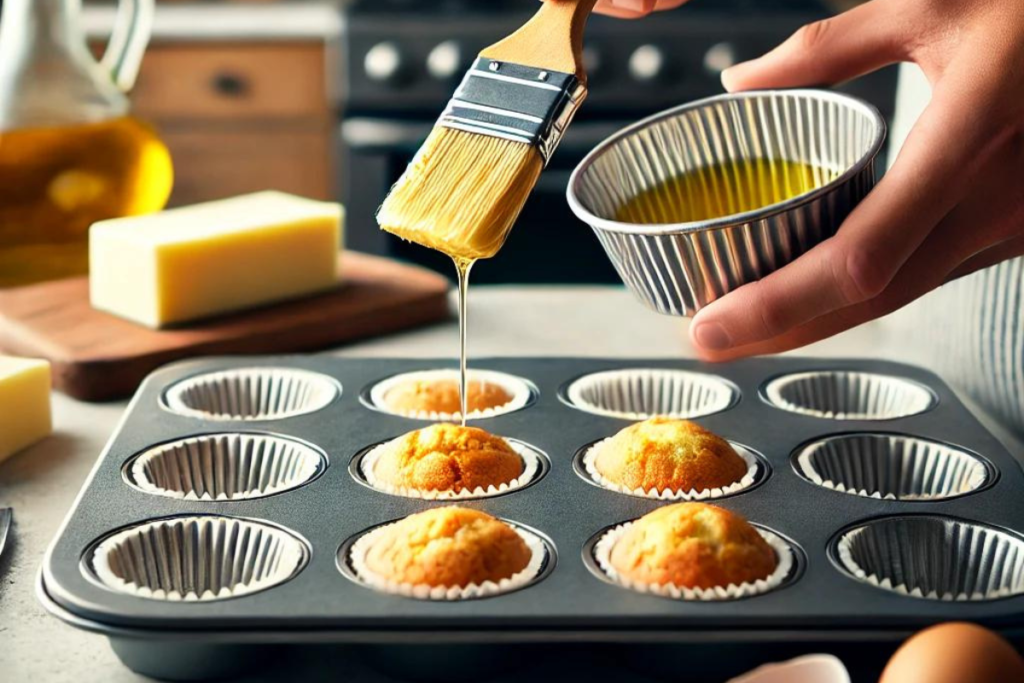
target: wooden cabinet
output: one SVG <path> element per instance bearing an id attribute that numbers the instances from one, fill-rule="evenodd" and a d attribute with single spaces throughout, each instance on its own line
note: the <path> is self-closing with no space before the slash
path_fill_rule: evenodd
<path id="1" fill-rule="evenodd" d="M 326 44 L 317 42 L 190 42 L 155 42 L 148 49 L 132 99 L 135 114 L 154 125 L 171 150 L 176 176 L 171 205 L 179 205 L 265 189 L 278 189 L 316 198 L 335 198 L 335 109 L 329 88 Z"/>

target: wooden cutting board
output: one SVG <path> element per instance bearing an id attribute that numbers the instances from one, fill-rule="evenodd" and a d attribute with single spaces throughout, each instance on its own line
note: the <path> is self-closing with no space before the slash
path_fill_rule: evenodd
<path id="1" fill-rule="evenodd" d="M 286 353 L 322 349 L 346 342 L 438 321 L 449 317 L 448 280 L 431 271 L 364 254 L 346 251 L 342 258 L 343 284 L 339 289 L 312 297 L 235 314 L 159 332 L 90 308 L 85 276 L 0 291 L 0 350 L 17 355 L 44 358 L 52 363 L 55 388 L 83 401 L 102 401 L 130 396 L 151 371 L 168 362 L 201 355 Z"/>

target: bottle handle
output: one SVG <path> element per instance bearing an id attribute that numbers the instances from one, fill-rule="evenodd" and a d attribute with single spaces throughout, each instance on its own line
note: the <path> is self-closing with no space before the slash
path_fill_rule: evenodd
<path id="1" fill-rule="evenodd" d="M 107 48 L 100 62 L 106 68 L 117 87 L 124 92 L 130 91 L 135 83 L 144 53 L 151 35 L 155 5 L 154 0 L 120 0 L 117 11 L 114 25 Z"/>

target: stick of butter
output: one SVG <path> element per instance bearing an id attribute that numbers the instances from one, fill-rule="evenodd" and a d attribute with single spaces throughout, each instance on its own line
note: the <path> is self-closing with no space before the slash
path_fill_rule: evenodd
<path id="1" fill-rule="evenodd" d="M 51 433 L 52 427 L 50 397 L 51 380 L 49 363 L 44 360 L 0 356 L 0 462 Z"/>
<path id="2" fill-rule="evenodd" d="M 156 328 L 298 297 L 334 287 L 338 281 L 337 264 L 343 226 L 343 209 L 339 204 L 310 200 L 278 192 L 267 191 L 153 214 L 99 221 L 90 228 L 90 299 L 95 308 Z"/>

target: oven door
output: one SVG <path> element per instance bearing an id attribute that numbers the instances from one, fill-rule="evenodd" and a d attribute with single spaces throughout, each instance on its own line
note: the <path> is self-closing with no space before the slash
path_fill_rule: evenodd
<path id="1" fill-rule="evenodd" d="M 591 230 L 571 213 L 565 198 L 566 188 L 572 171 L 587 153 L 601 141 L 626 125 L 628 121 L 596 122 L 577 120 L 567 133 L 524 208 L 501 253 L 474 269 L 473 280 L 477 283 L 618 283 L 619 279 Z M 374 219 L 376 211 L 392 185 L 399 177 L 432 128 L 433 123 L 352 116 L 342 123 L 342 160 L 343 196 L 348 206 L 346 246 L 356 250 L 393 257 L 430 267 L 450 277 L 455 274 L 451 260 L 437 252 L 401 240 L 380 230 Z"/>

